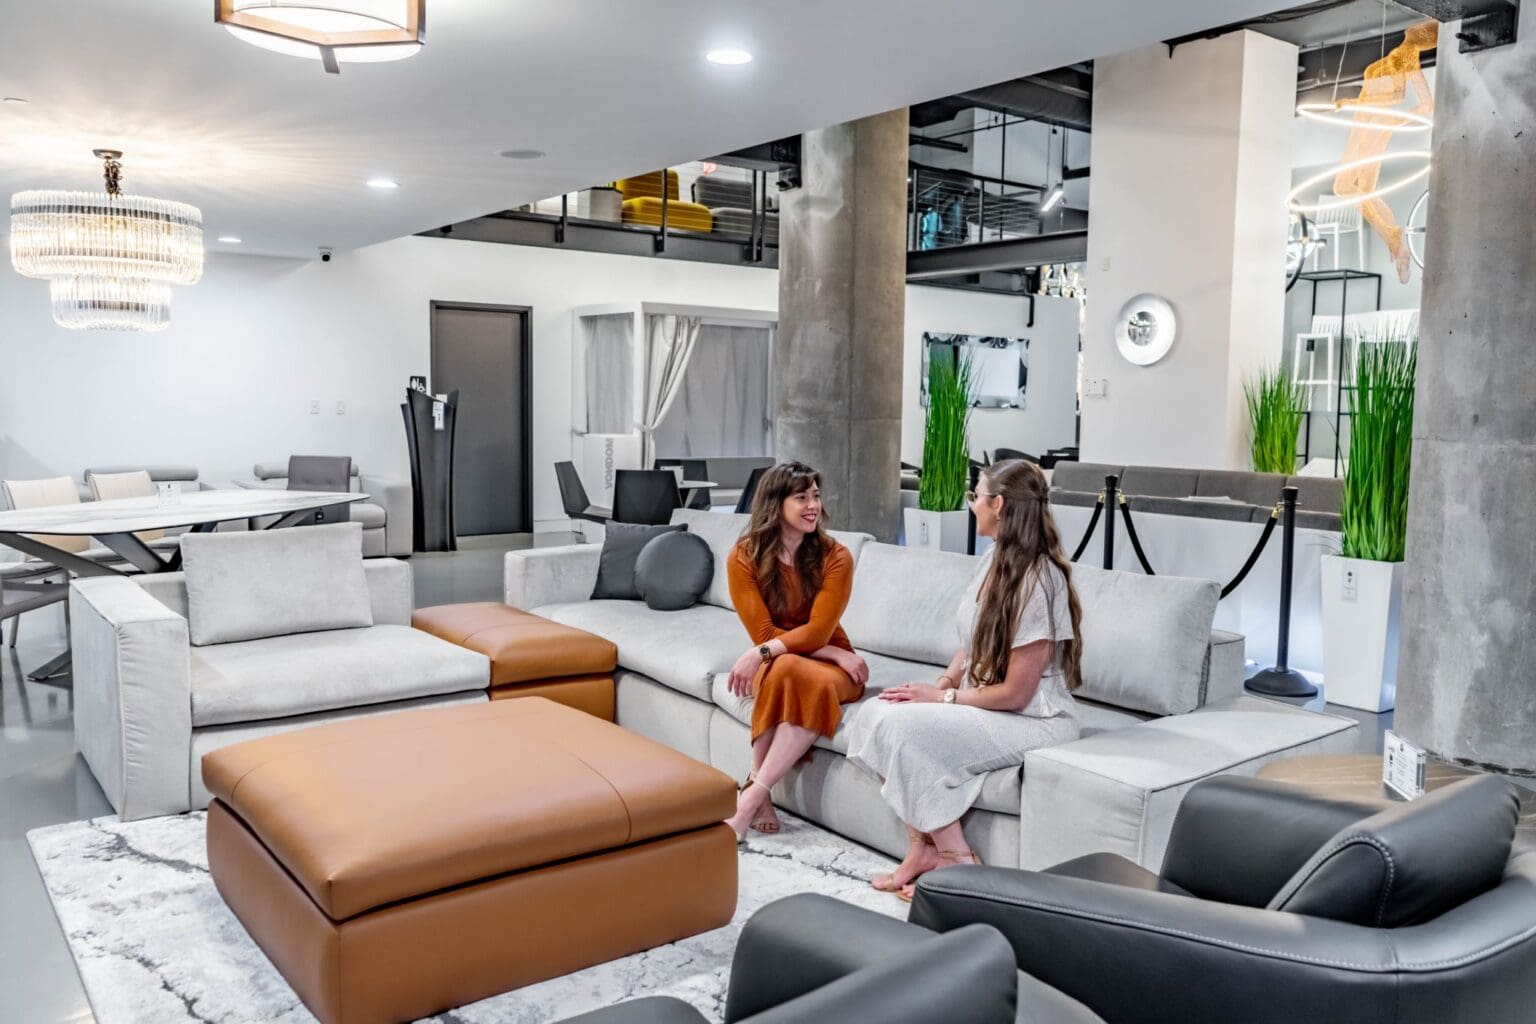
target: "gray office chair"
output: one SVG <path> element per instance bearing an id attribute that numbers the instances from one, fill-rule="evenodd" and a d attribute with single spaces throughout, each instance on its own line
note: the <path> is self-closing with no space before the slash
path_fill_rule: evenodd
<path id="1" fill-rule="evenodd" d="M 323 456 L 295 456 L 289 458 L 286 490 L 293 491 L 349 492 L 351 488 L 351 457 Z M 350 504 L 345 503 L 315 510 L 293 525 L 300 526 L 347 522 L 350 518 Z"/>
<path id="2" fill-rule="evenodd" d="M 770 467 L 757 467 L 752 469 L 742 490 L 735 509 L 736 513 L 750 513 L 761 478 Z"/>
<path id="3" fill-rule="evenodd" d="M 616 470 L 614 494 L 613 522 L 649 525 L 664 525 L 670 522 L 672 512 L 681 506 L 681 498 L 676 477 L 671 470 Z"/>
<path id="4" fill-rule="evenodd" d="M 611 509 L 591 504 L 574 464 L 568 460 L 554 464 L 563 507 L 566 515 L 571 519 L 583 520 L 604 525 L 614 517 Z"/>
<path id="5" fill-rule="evenodd" d="M 706 461 L 701 459 L 683 459 L 657 458 L 654 463 L 654 468 L 672 470 L 675 466 L 681 473 L 681 480 L 701 481 L 709 479 Z M 711 506 L 711 494 L 709 489 L 698 489 L 686 507 L 691 509 L 708 511 Z"/>

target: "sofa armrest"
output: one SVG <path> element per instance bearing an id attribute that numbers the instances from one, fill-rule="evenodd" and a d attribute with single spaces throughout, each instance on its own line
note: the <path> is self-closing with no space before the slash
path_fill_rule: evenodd
<path id="1" fill-rule="evenodd" d="M 567 545 L 555 547 L 508 551 L 504 563 L 504 599 L 506 604 L 526 611 L 551 604 L 571 603 L 589 600 L 596 583 L 601 551 L 601 545 Z"/>
<path id="2" fill-rule="evenodd" d="M 369 495 L 371 500 L 385 510 L 385 554 L 392 557 L 409 556 L 413 550 L 413 496 L 411 484 L 407 481 L 394 480 L 362 474 L 359 478 L 359 486 L 363 492 Z"/>
<path id="3" fill-rule="evenodd" d="M 1019 969 L 1076 999 L 1115 1024 L 1160 1024 L 1164 1022 L 1274 1024 L 1304 1020 L 1388 1020 L 1398 992 L 1390 977 L 1398 966 L 1390 933 L 1329 920 L 1209 902 L 1182 895 L 1133 889 L 1091 880 L 1001 868 L 967 867 L 935 870 L 920 880 L 910 920 L 941 932 L 981 922 L 1000 930 L 1014 950 Z M 1372 976 L 1389 979 L 1371 986 Z"/>
<path id="4" fill-rule="evenodd" d="M 1294 755 L 1349 752 L 1355 743 L 1356 721 L 1247 696 L 1205 707 L 1193 713 L 1162 718 L 1027 753 L 1022 786 L 1020 868 L 1039 869 L 1091 853 L 1114 852 L 1156 872 L 1160 866 L 1177 809 L 1189 787 L 1204 778 L 1225 773 L 1251 775 L 1269 761 Z"/>
<path id="5" fill-rule="evenodd" d="M 70 598 L 76 744 L 113 806 L 123 820 L 188 811 L 191 740 L 190 653 L 187 621 L 129 579 L 114 576 L 79 580 L 72 584 Z"/>

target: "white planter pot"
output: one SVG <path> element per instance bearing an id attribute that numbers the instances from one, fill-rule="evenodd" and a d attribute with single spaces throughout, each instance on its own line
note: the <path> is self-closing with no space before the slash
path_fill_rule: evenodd
<path id="1" fill-rule="evenodd" d="M 1321 567 L 1323 625 L 1324 696 L 1328 702 L 1376 713 L 1395 707 L 1395 697 L 1402 588 L 1402 563 L 1389 563 L 1325 555 Z"/>
<path id="2" fill-rule="evenodd" d="M 905 508 L 903 512 L 906 545 L 961 553 L 966 553 L 969 513 L 963 510 L 944 512 L 929 511 L 916 508 Z"/>

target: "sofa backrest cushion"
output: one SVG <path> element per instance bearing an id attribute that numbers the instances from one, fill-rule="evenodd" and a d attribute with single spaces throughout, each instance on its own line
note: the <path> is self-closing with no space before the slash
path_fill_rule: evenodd
<path id="1" fill-rule="evenodd" d="M 1136 495 L 1177 498 L 1189 497 L 1194 494 L 1199 474 L 1199 470 L 1173 468 L 1128 466 L 1120 478 L 1119 489 L 1128 495 Z"/>
<path id="2" fill-rule="evenodd" d="M 1463 780 L 1345 827 L 1327 843 L 1291 878 L 1269 904 L 1269 909 L 1332 919 L 1375 928 L 1399 928 L 1425 923 L 1498 885 L 1503 878 L 1519 816 L 1519 798 L 1512 784 L 1505 779 L 1486 775 Z"/>
<path id="3" fill-rule="evenodd" d="M 597 578 L 591 596 L 591 600 L 640 600 L 641 592 L 637 584 L 637 561 L 642 550 L 649 542 L 665 534 L 685 532 L 688 528 L 684 525 L 652 525 L 629 523 L 610 522 L 605 525 Z"/>
<path id="4" fill-rule="evenodd" d="M 255 464 L 253 468 L 253 476 L 259 480 L 286 480 L 289 466 L 287 461 L 281 462 L 260 462 Z M 360 470 L 355 460 L 351 465 L 350 476 L 355 477 L 360 476 Z"/>
<path id="5" fill-rule="evenodd" d="M 1340 478 L 1307 476 L 1291 476 L 1285 481 L 1286 485 L 1298 487 L 1298 509 L 1318 513 L 1340 514 L 1341 508 L 1343 482 Z"/>
<path id="6" fill-rule="evenodd" d="M 872 542 L 866 544 L 856 567 L 850 600 L 841 622 L 856 649 L 938 665 L 946 664 L 960 645 L 956 629 L 958 606 L 977 566 L 977 559 L 968 555 Z"/>
<path id="7" fill-rule="evenodd" d="M 335 629 L 365 627 L 374 625 L 370 595 L 363 564 L 361 524 L 342 524 L 251 532 L 187 534 L 181 540 L 191 644 L 200 646 Z"/>
<path id="8" fill-rule="evenodd" d="M 1201 469 L 1193 495 L 1203 498 L 1223 498 L 1251 505 L 1272 506 L 1280 499 L 1282 489 L 1287 480 L 1283 474 L 1223 470 Z"/>
<path id="9" fill-rule="evenodd" d="M 1210 637 L 1221 586 L 1215 581 L 1107 570 L 1078 563 L 1073 566 L 1071 577 L 1082 607 L 1082 686 L 1076 695 L 1111 705 L 1161 715 L 1184 714 L 1203 704 Z"/>
<path id="10" fill-rule="evenodd" d="M 1121 475 L 1125 467 L 1118 465 L 1071 461 L 1058 463 L 1054 468 L 1051 479 L 1052 486 L 1067 491 L 1089 492 L 1095 494 L 1102 490 L 1107 475 Z"/>

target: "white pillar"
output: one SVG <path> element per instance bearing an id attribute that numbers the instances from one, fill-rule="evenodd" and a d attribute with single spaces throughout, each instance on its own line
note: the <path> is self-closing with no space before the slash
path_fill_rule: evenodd
<path id="1" fill-rule="evenodd" d="M 1247 30 L 1181 45 L 1172 54 L 1161 44 L 1095 62 L 1093 144 L 1083 376 L 1107 381 L 1105 396 L 1083 396 L 1081 454 L 1088 461 L 1201 468 L 1250 468 L 1242 380 L 1247 373 L 1280 360 L 1284 315 L 1283 262 L 1297 60 L 1297 47 Z M 1179 323 L 1171 353 L 1154 366 L 1136 367 L 1119 356 L 1114 337 L 1119 311 L 1127 299 L 1148 291 L 1170 301 Z"/>

